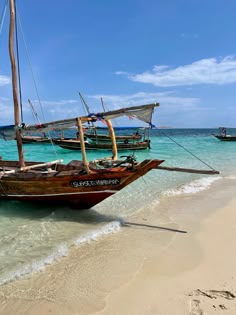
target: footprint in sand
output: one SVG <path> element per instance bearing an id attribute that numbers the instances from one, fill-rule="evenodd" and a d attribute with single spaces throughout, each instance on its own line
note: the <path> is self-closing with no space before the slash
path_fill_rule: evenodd
<path id="1" fill-rule="evenodd" d="M 192 299 L 190 306 L 190 315 L 204 315 L 204 313 L 202 309 L 200 307 L 200 302 L 201 304 L 200 300 L 195 300 L 197 299 L 193 300 Z"/>
<path id="2" fill-rule="evenodd" d="M 217 290 L 209 290 L 203 291 L 198 289 L 193 292 L 195 296 L 196 295 L 200 295 L 213 299 L 215 299 L 219 297 L 224 298 L 230 300 L 235 298 L 236 297 L 233 293 L 229 291 Z"/>

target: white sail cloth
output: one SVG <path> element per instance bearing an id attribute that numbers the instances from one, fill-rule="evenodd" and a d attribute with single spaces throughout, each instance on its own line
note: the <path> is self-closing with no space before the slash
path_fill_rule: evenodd
<path id="1" fill-rule="evenodd" d="M 65 130 L 78 125 L 78 120 L 81 119 L 82 123 L 86 123 L 90 121 L 109 120 L 123 116 L 126 116 L 138 119 L 142 121 L 151 125 L 153 111 L 155 107 L 159 106 L 158 103 L 144 105 L 125 108 L 106 112 L 98 113 L 92 113 L 87 116 L 85 116 L 63 120 L 61 120 L 45 123 L 33 125 L 27 125 L 23 124 L 17 127 L 13 125 L 0 127 L 0 138 L 6 140 L 15 139 L 15 132 L 18 127 L 21 131 L 21 133 L 23 136 L 25 132 L 35 133 L 40 132 L 48 132 L 54 130 Z"/>

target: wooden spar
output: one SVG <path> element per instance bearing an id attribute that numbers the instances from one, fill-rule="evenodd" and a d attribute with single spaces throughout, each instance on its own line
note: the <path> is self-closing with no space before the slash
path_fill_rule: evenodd
<path id="1" fill-rule="evenodd" d="M 212 170 L 208 170 L 192 169 L 185 168 L 173 167 L 157 166 L 156 169 L 171 171 L 184 172 L 190 173 L 203 174 L 213 175 L 220 174 L 220 172 L 218 171 Z"/>
<path id="2" fill-rule="evenodd" d="M 85 145 L 84 138 L 84 134 L 83 129 L 82 122 L 80 118 L 77 118 L 77 125 L 79 129 L 80 137 L 80 141 L 82 156 L 85 169 L 88 174 L 90 173 L 89 167 L 87 159 Z"/>
<path id="3" fill-rule="evenodd" d="M 112 158 L 113 160 L 117 160 L 117 155 L 118 157 L 117 151 L 117 147 L 115 135 L 114 130 L 112 124 L 110 120 L 105 120 L 106 124 L 108 128 L 111 139 L 112 145 L 112 154 L 113 154 Z"/>
<path id="4" fill-rule="evenodd" d="M 52 165 L 59 164 L 63 162 L 63 160 L 59 159 L 61 160 L 57 160 L 49 162 L 48 162 L 37 164 L 32 165 L 23 167 L 18 169 L 16 169 L 5 171 L 1 171 L 0 174 L 1 175 L 15 173 L 21 171 L 26 171 L 28 170 L 37 168 L 47 166 L 47 167 L 51 167 Z"/>
<path id="5" fill-rule="evenodd" d="M 63 161 L 64 160 L 60 159 L 58 160 L 57 160 L 49 162 L 42 163 L 28 166 L 26 166 L 20 169 L 21 171 L 25 171 L 27 170 L 36 168 L 45 166 L 50 167 L 53 165 L 62 163 Z"/>
<path id="6" fill-rule="evenodd" d="M 89 106 L 88 105 L 85 101 L 85 100 L 80 92 L 79 91 L 79 95 L 86 109 L 88 116 L 90 113 Z"/>
<path id="7" fill-rule="evenodd" d="M 103 101 L 103 98 L 101 96 L 101 102 L 104 113 L 106 111 L 105 108 Z"/>
<path id="8" fill-rule="evenodd" d="M 14 52 L 14 40 L 15 18 L 15 7 L 14 0 L 10 0 L 10 18 L 9 39 L 9 52 L 11 64 L 12 78 L 12 89 L 13 93 L 14 109 L 14 115 L 16 130 L 16 137 L 18 152 L 20 167 L 24 167 L 25 165 L 23 151 L 22 146 L 22 142 L 20 129 L 18 129 L 20 119 L 19 118 L 19 107 L 18 96 L 17 77 L 16 66 Z"/>
<path id="9" fill-rule="evenodd" d="M 120 114 L 124 113 L 124 111 L 127 112 L 130 110 L 132 111 L 139 110 L 150 108 L 152 108 L 156 107 L 160 105 L 159 103 L 153 103 L 151 104 L 147 104 L 139 106 L 128 107 L 121 109 L 111 111 L 107 111 L 103 113 L 104 118 L 104 120 L 106 116 Z"/>

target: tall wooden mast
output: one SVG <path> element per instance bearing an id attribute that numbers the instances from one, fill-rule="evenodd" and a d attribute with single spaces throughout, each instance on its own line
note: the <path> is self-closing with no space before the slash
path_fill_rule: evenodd
<path id="1" fill-rule="evenodd" d="M 22 146 L 22 142 L 21 133 L 19 129 L 18 128 L 20 122 L 19 107 L 18 96 L 17 75 L 16 65 L 14 53 L 14 42 L 15 20 L 15 5 L 14 0 L 9 0 L 10 8 L 10 17 L 9 38 L 9 52 L 11 64 L 12 78 L 13 102 L 14 100 L 14 116 L 16 131 L 16 137 L 18 152 L 20 167 L 24 167 L 25 165 Z"/>

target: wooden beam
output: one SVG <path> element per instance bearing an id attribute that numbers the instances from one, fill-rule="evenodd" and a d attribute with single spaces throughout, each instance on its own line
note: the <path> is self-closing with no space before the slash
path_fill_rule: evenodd
<path id="1" fill-rule="evenodd" d="M 82 121 L 79 117 L 77 120 L 77 125 L 79 129 L 80 135 L 80 143 L 82 155 L 84 166 L 85 169 L 88 175 L 90 173 L 89 164 L 87 160 L 86 151 L 86 149 L 84 139 L 84 134 L 83 130 Z"/>
<path id="2" fill-rule="evenodd" d="M 195 169 L 181 168 L 177 167 L 157 166 L 156 169 L 164 170 L 169 171 L 185 172 L 190 173 L 202 174 L 213 175 L 220 174 L 220 172 L 215 170 L 207 170 Z"/>
<path id="3" fill-rule="evenodd" d="M 28 170 L 37 168 L 47 166 L 47 167 L 51 167 L 52 165 L 59 164 L 63 162 L 63 160 L 59 159 L 61 160 L 57 160 L 49 162 L 48 162 L 37 164 L 35 164 L 28 166 L 23 167 L 14 169 L 13 170 L 1 171 L 0 174 L 1 176 L 5 174 L 15 173 L 21 171 L 26 171 Z"/>

